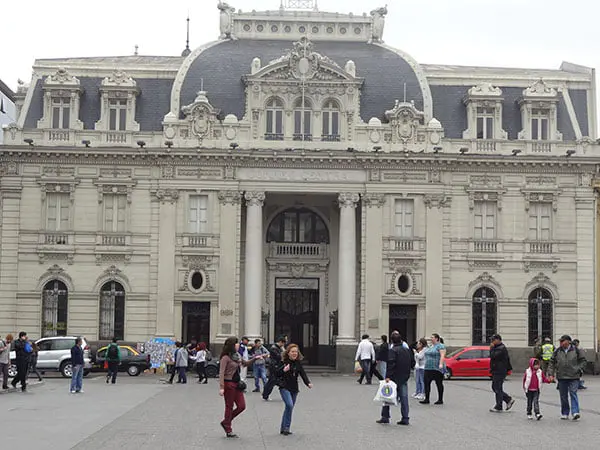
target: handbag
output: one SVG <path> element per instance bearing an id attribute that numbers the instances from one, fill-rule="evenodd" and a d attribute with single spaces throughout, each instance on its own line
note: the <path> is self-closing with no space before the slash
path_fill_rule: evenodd
<path id="1" fill-rule="evenodd" d="M 233 382 L 237 383 L 236 388 L 236 390 L 242 391 L 246 391 L 247 387 L 246 383 L 240 379 L 240 378 L 239 368 L 234 375 L 232 379 Z"/>
<path id="2" fill-rule="evenodd" d="M 108 365 L 108 361 L 106 360 L 105 359 L 103 367 L 106 371 L 107 370 L 109 366 Z"/>
<path id="3" fill-rule="evenodd" d="M 380 402 L 386 405 L 394 405 L 394 406 L 398 404 L 397 395 L 397 385 L 392 381 L 386 382 L 385 380 L 381 380 L 377 392 L 373 400 L 375 402 Z"/>

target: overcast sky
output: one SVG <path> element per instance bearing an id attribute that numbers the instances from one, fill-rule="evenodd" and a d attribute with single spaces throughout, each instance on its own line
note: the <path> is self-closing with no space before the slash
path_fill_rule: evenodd
<path id="1" fill-rule="evenodd" d="M 420 63 L 542 68 L 555 69 L 563 60 L 595 68 L 600 67 L 600 1 L 594 0 L 319 0 L 320 11 L 361 14 L 388 3 L 389 13 L 384 37 L 385 42 L 410 54 Z M 130 55 L 137 43 L 141 55 L 179 55 L 185 46 L 185 21 L 188 11 L 191 18 L 191 49 L 218 38 L 218 0 L 105 0 L 98 2 L 75 0 L 30 0 L 24 3 L 13 0 L 4 0 L 0 10 L 0 22 L 2 29 L 2 50 L 0 62 L 0 77 L 9 87 L 16 89 L 18 78 L 28 81 L 31 76 L 31 67 L 35 58 Z M 230 5 L 243 11 L 278 9 L 281 0 L 229 0 Z"/>

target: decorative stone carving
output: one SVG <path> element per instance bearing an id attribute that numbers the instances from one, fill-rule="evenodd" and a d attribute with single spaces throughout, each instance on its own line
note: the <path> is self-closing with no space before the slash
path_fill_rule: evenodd
<path id="1" fill-rule="evenodd" d="M 161 172 L 162 178 L 168 179 L 172 179 L 174 177 L 175 173 L 175 169 L 173 165 L 167 165 L 161 167 Z"/>
<path id="2" fill-rule="evenodd" d="M 220 315 L 224 317 L 228 317 L 233 316 L 234 312 L 233 310 L 229 309 L 224 309 L 220 311 Z"/>
<path id="3" fill-rule="evenodd" d="M 523 97 L 546 97 L 553 98 L 557 96 L 557 90 L 547 85 L 543 79 L 541 79 L 536 81 L 530 86 L 523 91 Z"/>
<path id="4" fill-rule="evenodd" d="M 468 268 L 471 273 L 476 270 L 487 269 L 493 269 L 500 272 L 502 269 L 502 262 L 497 260 L 480 260 L 468 259 Z"/>
<path id="5" fill-rule="evenodd" d="M 487 272 L 484 272 L 477 277 L 477 278 L 470 282 L 468 287 L 468 291 L 471 292 L 478 288 L 482 286 L 489 286 L 494 289 L 498 297 L 502 296 L 501 295 L 501 290 L 500 285 L 497 281 L 492 275 Z"/>
<path id="6" fill-rule="evenodd" d="M 426 207 L 431 208 L 438 208 L 446 207 L 450 206 L 451 201 L 451 197 L 447 195 L 443 194 L 426 194 L 423 201 Z"/>
<path id="7" fill-rule="evenodd" d="M 238 191 L 230 190 L 225 191 L 218 191 L 218 198 L 221 204 L 224 205 L 230 204 L 233 205 L 237 205 L 241 204 L 242 197 L 242 193 Z"/>
<path id="8" fill-rule="evenodd" d="M 183 107 L 182 111 L 186 117 L 192 134 L 197 137 L 201 142 L 204 139 L 209 139 L 213 137 L 213 130 L 218 112 L 210 103 L 208 99 L 205 91 L 199 91 L 195 100 L 192 104 Z"/>
<path id="9" fill-rule="evenodd" d="M 43 83 L 44 98 L 43 117 L 37 122 L 37 128 L 44 129 L 52 129 L 54 113 L 53 110 L 53 99 L 61 99 L 61 108 L 69 110 L 69 122 L 67 127 L 61 128 L 60 132 L 65 133 L 61 138 L 67 142 L 71 140 L 71 134 L 68 133 L 68 129 L 75 129 L 79 130 L 83 129 L 83 122 L 79 121 L 80 97 L 82 91 L 79 79 L 73 76 L 64 68 L 59 68 L 56 73 L 47 77 Z"/>
<path id="10" fill-rule="evenodd" d="M 79 86 L 81 82 L 77 78 L 71 75 L 66 68 L 59 68 L 54 74 L 49 76 L 46 80 L 45 85 L 51 85 L 55 84 L 64 85 Z"/>
<path id="11" fill-rule="evenodd" d="M 38 279 L 38 290 L 41 290 L 45 284 L 49 281 L 53 279 L 57 279 L 64 282 L 67 286 L 69 290 L 73 290 L 74 288 L 73 280 L 65 270 L 57 264 L 53 264 Z"/>
<path id="12" fill-rule="evenodd" d="M 235 12 L 235 8 L 230 6 L 228 3 L 219 0 L 217 7 L 220 11 L 220 39 L 231 39 L 233 30 L 233 15 Z"/>
<path id="13" fill-rule="evenodd" d="M 10 161 L 0 166 L 0 175 L 18 175 L 19 173 L 19 167 L 17 163 L 13 161 Z"/>
<path id="14" fill-rule="evenodd" d="M 529 211 L 531 202 L 547 202 L 552 203 L 552 207 L 555 212 L 558 208 L 558 197 L 562 191 L 561 189 L 530 189 L 526 188 L 521 190 L 525 198 L 525 210 Z"/>
<path id="15" fill-rule="evenodd" d="M 136 181 L 131 181 L 127 182 L 125 181 L 121 182 L 97 179 L 98 180 L 94 180 L 94 184 L 97 185 L 98 193 L 98 203 L 103 203 L 105 195 L 126 195 L 128 204 L 132 202 L 132 197 L 133 189 L 137 183 Z"/>
<path id="16" fill-rule="evenodd" d="M 246 200 L 246 206 L 257 206 L 262 207 L 264 203 L 265 198 L 265 194 L 264 192 L 254 191 L 246 191 L 244 195 L 244 199 Z"/>
<path id="17" fill-rule="evenodd" d="M 188 255 L 182 257 L 182 262 L 184 267 L 188 267 L 192 270 L 196 269 L 203 270 L 207 268 L 212 266 L 216 259 L 211 256 L 200 255 L 192 256 L 186 256 Z"/>
<path id="18" fill-rule="evenodd" d="M 132 77 L 128 75 L 125 71 L 117 69 L 112 74 L 105 78 L 102 82 L 102 86 L 108 86 L 131 87 L 136 87 L 137 83 L 133 79 Z"/>
<path id="19" fill-rule="evenodd" d="M 547 85 L 543 79 L 540 79 L 524 90 L 521 97 L 518 102 L 521 109 L 521 120 L 524 128 L 518 134 L 518 139 L 532 139 L 531 121 L 534 109 L 545 112 L 545 117 L 548 121 L 547 128 L 547 135 L 546 140 L 554 140 L 561 141 L 563 137 L 561 132 L 558 131 L 557 114 L 557 106 L 560 98 L 557 90 Z"/>
<path id="20" fill-rule="evenodd" d="M 400 142 L 404 144 L 413 143 L 418 143 L 417 132 L 420 125 L 423 125 L 424 117 L 424 113 L 416 109 L 414 102 L 400 102 L 396 100 L 394 108 L 385 112 L 385 114 L 389 121 L 392 128 L 392 136 L 393 142 Z"/>
<path id="21" fill-rule="evenodd" d="M 527 260 L 523 262 L 523 269 L 525 273 L 529 273 L 531 270 L 548 269 L 552 270 L 553 273 L 557 273 L 558 269 L 558 261 L 537 261 Z"/>
<path id="22" fill-rule="evenodd" d="M 385 18 L 388 13 L 387 4 L 385 7 L 381 7 L 374 10 L 370 12 L 372 19 L 372 42 L 383 42 L 383 38 L 385 23 Z"/>
<path id="23" fill-rule="evenodd" d="M 502 210 L 503 205 L 502 201 L 503 197 L 507 190 L 500 186 L 496 188 L 492 188 L 485 190 L 481 188 L 466 188 L 469 198 L 469 207 L 472 211 L 475 206 L 475 202 L 496 202 L 498 210 Z"/>
<path id="24" fill-rule="evenodd" d="M 176 189 L 160 189 L 154 192 L 155 197 L 163 204 L 168 203 L 172 203 L 170 204 L 176 203 L 179 197 L 179 191 Z"/>
<path id="25" fill-rule="evenodd" d="M 98 277 L 96 282 L 96 286 L 100 287 L 108 281 L 116 281 L 128 285 L 129 281 L 126 275 L 118 268 L 114 265 L 112 265 L 105 270 L 104 270 L 102 274 Z"/>
<path id="26" fill-rule="evenodd" d="M 488 112 L 493 110 L 493 135 L 485 137 L 488 139 L 508 139 L 507 132 L 502 129 L 502 113 L 503 103 L 502 90 L 488 82 L 484 82 L 469 89 L 467 94 L 463 100 L 467 110 L 468 129 L 463 132 L 463 139 L 478 139 L 477 120 L 479 116 L 478 109 L 484 109 Z M 489 114 L 483 117 L 489 117 Z"/>
<path id="27" fill-rule="evenodd" d="M 530 282 L 526 284 L 523 295 L 523 298 L 528 298 L 531 291 L 539 287 L 547 289 L 551 292 L 554 301 L 559 301 L 558 287 L 544 272 L 540 272 L 535 276 L 534 276 Z"/>
<path id="28" fill-rule="evenodd" d="M 45 201 L 47 193 L 64 193 L 69 194 L 71 203 L 73 203 L 75 198 L 75 189 L 81 180 L 77 179 L 73 179 L 69 182 L 63 182 L 47 181 L 43 179 L 38 180 L 38 184 L 40 184 L 42 196 L 42 201 Z"/>
<path id="29" fill-rule="evenodd" d="M 338 204 L 340 208 L 357 208 L 357 203 L 360 199 L 359 193 L 346 192 L 348 193 L 340 193 L 338 196 Z"/>
<path id="30" fill-rule="evenodd" d="M 381 208 L 385 203 L 385 194 L 372 193 L 369 193 L 362 195 L 363 206 L 364 205 L 368 207 L 374 207 Z"/>

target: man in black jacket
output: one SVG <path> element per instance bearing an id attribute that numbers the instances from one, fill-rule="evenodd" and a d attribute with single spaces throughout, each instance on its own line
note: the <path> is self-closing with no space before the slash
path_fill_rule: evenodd
<path id="1" fill-rule="evenodd" d="M 514 399 L 503 391 L 503 384 L 508 372 L 512 370 L 512 367 L 507 349 L 503 343 L 501 336 L 496 334 L 492 337 L 492 341 L 490 347 L 490 370 L 492 377 L 492 389 L 495 394 L 496 404 L 489 412 L 501 412 L 503 409 L 503 402 L 505 402 L 507 411 L 511 409 L 514 404 Z"/>
<path id="2" fill-rule="evenodd" d="M 407 383 L 410 377 L 411 370 L 415 365 L 415 360 L 411 351 L 405 348 L 401 337 L 399 333 L 395 331 L 390 336 L 392 347 L 389 351 L 388 356 L 386 375 L 386 381 L 393 381 L 397 386 L 397 397 L 400 404 L 402 419 L 396 424 L 401 425 L 409 425 L 409 411 L 408 388 Z M 386 424 L 390 422 L 390 405 L 385 405 L 382 407 L 381 418 L 377 423 Z"/>
<path id="3" fill-rule="evenodd" d="M 269 374 L 267 383 L 264 387 L 262 396 L 265 401 L 269 401 L 269 397 L 276 385 L 277 379 L 277 369 L 281 363 L 282 359 L 281 360 L 282 353 L 285 347 L 287 338 L 285 336 L 281 336 L 277 338 L 277 342 L 271 346 L 270 350 L 270 354 L 268 362 L 269 366 Z"/>
<path id="4" fill-rule="evenodd" d="M 19 332 L 19 338 L 15 342 L 15 346 L 17 373 L 16 377 L 12 380 L 11 384 L 15 389 L 18 382 L 20 381 L 21 385 L 21 390 L 25 393 L 26 388 L 29 365 L 31 350 L 31 344 L 28 344 L 28 340 L 27 333 L 23 331 Z M 25 345 L 29 345 L 29 352 L 28 352 Z"/>

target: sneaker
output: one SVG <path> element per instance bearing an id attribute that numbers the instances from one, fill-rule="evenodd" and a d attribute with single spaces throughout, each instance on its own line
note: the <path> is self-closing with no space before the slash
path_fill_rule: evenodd
<path id="1" fill-rule="evenodd" d="M 515 400 L 511 398 L 511 400 L 507 403 L 506 410 L 507 411 L 509 411 L 513 406 L 515 402 Z"/>
<path id="2" fill-rule="evenodd" d="M 376 423 L 381 424 L 388 424 L 390 423 L 389 419 L 382 418 L 378 420 L 377 419 Z"/>
<path id="3" fill-rule="evenodd" d="M 255 393 L 259 393 L 260 391 L 260 389 L 255 389 L 251 392 Z"/>
<path id="4" fill-rule="evenodd" d="M 489 411 L 495 413 L 501 413 L 502 411 L 502 409 L 500 409 L 493 407 L 495 408 L 490 408 Z"/>
<path id="5" fill-rule="evenodd" d="M 579 413 L 574 413 L 576 414 L 573 414 L 572 420 L 576 421 L 580 419 L 580 417 L 581 417 Z"/>
<path id="6" fill-rule="evenodd" d="M 106 380 L 106 384 L 109 384 L 109 377 L 107 377 Z"/>
<path id="7" fill-rule="evenodd" d="M 294 434 L 291 431 L 287 430 L 283 430 L 281 433 L 282 435 L 287 436 Z"/>
<path id="8" fill-rule="evenodd" d="M 430 401 L 425 399 L 422 400 L 418 403 L 423 404 L 430 404 Z"/>
<path id="9" fill-rule="evenodd" d="M 83 394 L 85 392 L 82 390 L 77 391 L 75 392 L 78 393 L 79 395 L 79 393 Z"/>
<path id="10" fill-rule="evenodd" d="M 76 391 L 75 390 L 71 390 L 70 393 L 72 394 L 76 394 Z"/>
<path id="11" fill-rule="evenodd" d="M 561 415 L 561 420 L 568 420 L 569 418 L 569 416 L 567 415 Z"/>
<path id="12" fill-rule="evenodd" d="M 405 425 L 405 426 L 409 425 L 409 421 L 407 420 L 402 420 L 397 422 L 397 425 Z"/>
<path id="13" fill-rule="evenodd" d="M 543 415 L 539 413 L 537 415 L 536 413 L 536 418 L 538 421 L 542 419 Z"/>
<path id="14" fill-rule="evenodd" d="M 416 399 L 417 398 L 419 397 L 419 394 L 415 393 L 411 395 L 411 397 Z"/>
<path id="15" fill-rule="evenodd" d="M 445 403 L 441 400 L 439 400 L 435 402 L 434 405 L 442 405 Z"/>
<path id="16" fill-rule="evenodd" d="M 528 420 L 533 420 L 533 416 L 530 414 L 528 414 L 527 417 Z"/>
<path id="17" fill-rule="evenodd" d="M 234 433 L 227 433 L 226 436 L 228 438 L 238 438 L 238 435 Z"/>

